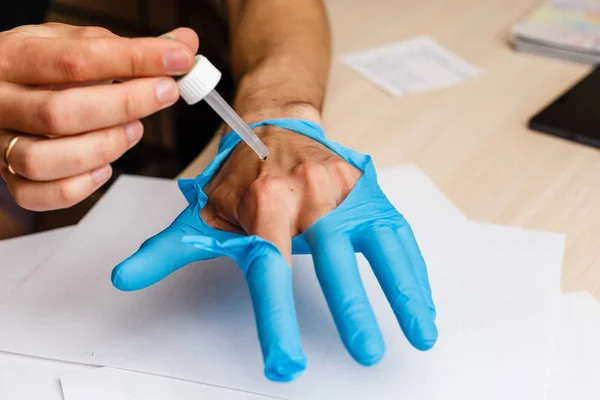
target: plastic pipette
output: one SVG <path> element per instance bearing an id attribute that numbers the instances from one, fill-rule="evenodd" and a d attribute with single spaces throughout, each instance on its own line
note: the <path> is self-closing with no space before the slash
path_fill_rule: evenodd
<path id="1" fill-rule="evenodd" d="M 178 80 L 181 97 L 190 105 L 195 104 L 204 99 L 209 105 L 236 133 L 262 160 L 266 159 L 269 154 L 269 150 L 250 128 L 218 93 L 215 89 L 221 77 L 221 72 L 205 57 L 197 54 L 195 67 L 187 74 Z"/>

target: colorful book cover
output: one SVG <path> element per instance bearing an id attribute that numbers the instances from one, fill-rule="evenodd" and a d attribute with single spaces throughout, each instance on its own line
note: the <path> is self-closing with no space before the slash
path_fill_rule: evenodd
<path id="1" fill-rule="evenodd" d="M 517 40 L 523 40 L 541 42 L 546 45 L 568 48 L 585 52 L 595 52 L 600 51 L 600 0 L 555 0 L 547 2 L 538 8 L 523 22 L 513 29 L 513 33 Z"/>

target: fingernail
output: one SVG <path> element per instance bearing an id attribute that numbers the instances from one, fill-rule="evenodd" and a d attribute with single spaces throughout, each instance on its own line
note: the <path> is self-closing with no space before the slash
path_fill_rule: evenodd
<path id="1" fill-rule="evenodd" d="M 176 50 L 165 54 L 164 59 L 164 66 L 168 71 L 177 72 L 184 72 L 190 69 L 193 62 L 193 58 L 190 52 L 183 50 Z"/>
<path id="2" fill-rule="evenodd" d="M 140 121 L 136 121 L 134 122 L 128 123 L 125 127 L 125 132 L 129 141 L 130 145 L 132 145 L 136 143 L 141 139 L 143 132 L 143 126 L 141 122 Z"/>
<path id="3" fill-rule="evenodd" d="M 162 104 L 168 104 L 176 102 L 179 96 L 178 88 L 176 82 L 172 79 L 162 79 L 157 83 L 156 88 L 156 92 L 157 100 Z"/>
<path id="4" fill-rule="evenodd" d="M 106 182 L 110 177 L 112 173 L 112 168 L 108 165 L 103 167 L 102 167 L 95 170 L 91 172 L 91 175 L 92 179 L 96 185 L 100 185 Z"/>

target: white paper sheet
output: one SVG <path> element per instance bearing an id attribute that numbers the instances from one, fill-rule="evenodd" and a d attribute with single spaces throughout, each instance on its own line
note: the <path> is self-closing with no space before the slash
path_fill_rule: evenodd
<path id="1" fill-rule="evenodd" d="M 61 383 L 64 396 L 64 400 L 269 400 L 274 398 L 207 385 L 146 374 L 109 368 L 99 368 L 89 371 L 67 375 L 61 378 Z"/>
<path id="2" fill-rule="evenodd" d="M 558 290 L 563 236 L 473 223 L 469 225 L 455 218 L 445 219 L 421 205 L 431 194 L 403 190 L 396 174 L 387 178 L 381 173 L 381 184 L 394 202 L 414 226 L 430 269 L 430 274 L 439 313 L 440 340 L 432 352 L 421 353 L 408 346 L 367 264 L 358 257 L 364 281 L 388 346 L 386 357 L 377 367 L 361 368 L 349 358 L 340 342 L 319 289 L 309 257 L 296 257 L 294 267 L 297 308 L 309 367 L 304 376 L 291 384 L 281 385 L 265 380 L 249 298 L 241 272 L 230 261 L 222 259 L 189 266 L 149 289 L 133 293 L 122 293 L 111 287 L 109 279 L 112 267 L 138 247 L 142 240 L 166 226 L 185 204 L 173 183 L 149 179 L 121 178 L 99 205 L 83 220 L 67 245 L 40 268 L 0 309 L 0 345 L 2 349 L 166 375 L 286 398 L 389 398 L 434 399 L 453 395 L 465 399 L 542 398 L 550 352 L 548 346 Z M 427 215 L 419 215 L 413 210 L 426 210 Z"/>
<path id="3" fill-rule="evenodd" d="M 600 304 L 587 292 L 566 293 L 560 297 L 560 312 L 557 324 L 556 344 L 554 353 L 552 377 L 548 396 L 548 400 L 596 400 L 600 391 L 600 382 L 598 376 L 600 369 Z M 176 399 L 180 400 L 205 399 L 245 399 L 249 394 L 241 393 L 239 398 L 237 391 L 212 392 L 213 388 L 205 385 L 127 371 L 104 368 L 100 368 L 80 373 L 71 374 L 61 379 L 66 400 L 93 400 L 97 399 L 126 400 L 134 398 L 149 400 L 163 400 Z M 219 397 L 221 394 L 233 397 Z"/>
<path id="4" fill-rule="evenodd" d="M 409 93 L 415 93 L 428 91 L 459 84 L 480 75 L 481 71 L 464 60 L 438 45 L 430 37 L 423 36 L 388 45 L 358 53 L 350 54 L 341 57 L 342 62 L 362 75 L 393 96 L 398 96 Z"/>
<path id="5" fill-rule="evenodd" d="M 34 270 L 68 238 L 74 228 L 72 227 L 67 227 L 46 232 L 0 241 L 0 303 Z"/>
<path id="6" fill-rule="evenodd" d="M 63 400 L 59 379 L 61 375 L 89 370 L 93 367 L 0 352 L 0 399 L 21 400 L 37 399 L 52 400 Z M 8 240 L 0 241 L 0 302 L 5 298 L 46 258 L 54 252 L 58 246 L 68 238 L 74 228 L 68 227 Z"/>
<path id="7" fill-rule="evenodd" d="M 561 235 L 545 234 L 511 228 L 472 223 L 466 241 L 460 239 L 444 248 L 438 243 L 424 250 L 430 266 L 430 274 L 439 312 L 440 339 L 433 352 L 422 354 L 412 354 L 395 330 L 393 317 L 380 318 L 387 339 L 388 350 L 395 358 L 387 358 L 375 369 L 363 369 L 351 363 L 342 363 L 343 349 L 338 347 L 329 356 L 320 374 L 330 378 L 319 394 L 326 398 L 362 398 L 459 399 L 545 399 L 555 305 L 558 296 L 562 241 Z M 383 310 L 385 301 L 380 297 L 372 302 L 377 311 Z M 461 244 L 468 243 L 467 248 L 461 248 Z M 554 254 L 541 254 L 547 250 Z M 345 391 L 337 393 L 342 386 Z"/>
<path id="8" fill-rule="evenodd" d="M 384 185 L 390 189 L 386 191 L 386 195 L 391 203 L 400 207 L 399 210 L 407 216 L 414 215 L 426 220 L 440 221 L 439 225 L 443 223 L 467 222 L 467 219 L 461 212 L 443 193 L 430 179 L 428 176 L 415 165 L 405 165 L 387 168 L 378 171 L 378 180 L 383 188 Z"/>
<path id="9" fill-rule="evenodd" d="M 70 375 L 92 370 L 98 369 L 92 366 L 37 358 L 28 356 L 0 352 L 0 399 L 5 400 L 63 400 L 62 392 L 60 384 L 60 378 L 66 375 Z"/>
<path id="10" fill-rule="evenodd" d="M 136 378 L 137 374 L 129 371 L 115 370 L 9 353 L 0 352 L 0 399 L 22 400 L 31 399 L 58 400 L 63 398 L 59 380 L 60 376 L 68 374 L 68 384 L 72 383 L 76 386 L 69 391 L 70 397 L 76 396 L 86 388 L 87 392 L 82 398 L 88 400 L 95 395 L 116 400 L 136 387 L 141 398 L 150 399 L 158 393 L 160 398 L 164 399 L 164 389 L 158 390 L 157 386 L 164 388 L 164 383 L 169 382 L 169 392 L 174 395 L 168 398 L 180 398 L 189 393 L 196 398 L 225 399 L 239 392 L 221 389 L 218 393 L 213 387 L 171 379 L 145 375 L 160 380 L 154 383 L 148 382 L 146 378 Z M 0 242 L 0 300 L 7 296 L 46 258 L 52 254 L 70 235 L 74 227 L 68 227 Z M 454 217 L 458 219 L 464 219 L 456 207 L 448 201 L 423 172 L 413 165 L 388 168 L 379 175 L 391 177 L 408 192 L 418 195 L 424 193 L 432 193 L 420 204 L 434 217 Z M 98 371 L 98 375 L 91 376 L 80 371 Z M 243 398 L 257 398 L 256 395 L 242 393 Z M 80 377 L 84 378 L 90 376 L 89 380 L 82 382 L 72 377 Z M 123 381 L 125 374 L 130 374 L 130 380 Z M 104 380 L 109 380 L 109 386 L 103 386 Z M 109 395 L 106 390 L 112 390 Z"/>
<path id="11" fill-rule="evenodd" d="M 554 353 L 552 377 L 550 385 L 548 400 L 597 400 L 600 396 L 600 305 L 592 295 L 586 292 L 564 294 L 561 298 L 561 314 L 557 328 L 557 341 Z"/>

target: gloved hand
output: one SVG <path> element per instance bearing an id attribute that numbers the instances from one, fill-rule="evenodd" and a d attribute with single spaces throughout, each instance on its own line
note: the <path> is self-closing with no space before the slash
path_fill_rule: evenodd
<path id="1" fill-rule="evenodd" d="M 233 258 L 245 274 L 252 300 L 267 378 L 277 381 L 289 381 L 300 375 L 306 367 L 295 311 L 292 286 L 291 254 L 312 254 L 318 279 L 343 343 L 354 359 L 365 366 L 377 363 L 384 354 L 384 341 L 360 278 L 354 252 L 362 252 L 370 263 L 407 339 L 416 349 L 427 350 L 433 346 L 437 338 L 436 317 L 425 264 L 410 226 L 386 198 L 377 183 L 375 169 L 369 157 L 327 140 L 319 125 L 302 120 L 280 119 L 253 124 L 252 128 L 267 129 L 262 138 L 272 152 L 265 162 L 256 161 L 254 166 L 234 162 L 245 153 L 257 159 L 233 132 L 225 136 L 220 145 L 219 153 L 203 173 L 194 179 L 179 180 L 179 187 L 190 204 L 167 229 L 146 241 L 136 253 L 115 268 L 112 275 L 113 285 L 122 290 L 138 290 L 153 284 L 187 264 L 224 255 Z M 282 171 L 290 171 L 290 176 L 284 176 Z"/>

